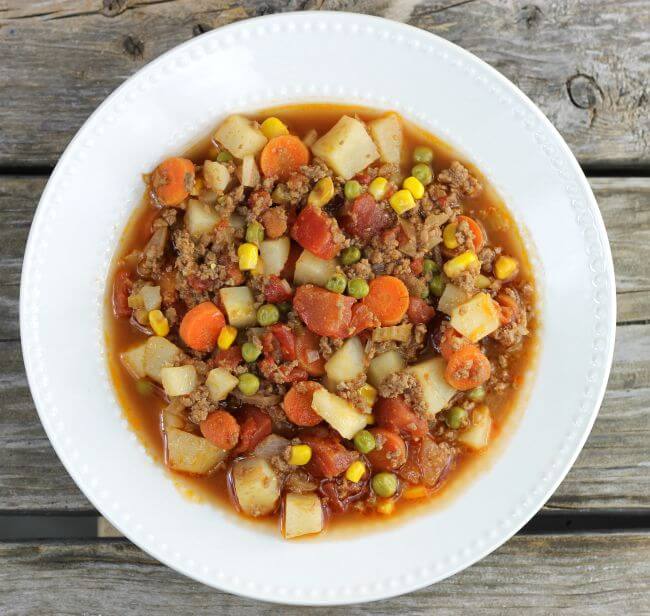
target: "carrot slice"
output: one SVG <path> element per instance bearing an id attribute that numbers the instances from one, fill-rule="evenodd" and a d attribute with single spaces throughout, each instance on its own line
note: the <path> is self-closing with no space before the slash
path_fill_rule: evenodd
<path id="1" fill-rule="evenodd" d="M 453 387 L 461 391 L 466 391 L 474 388 L 484 383 L 490 378 L 491 372 L 491 366 L 486 356 L 474 345 L 468 345 L 455 352 L 449 359 L 445 372 L 445 377 L 448 383 Z"/>
<path id="2" fill-rule="evenodd" d="M 312 399 L 315 391 L 322 387 L 319 383 L 312 381 L 304 381 L 293 386 L 285 395 L 283 405 L 285 413 L 290 421 L 299 426 L 310 427 L 314 426 L 321 422 L 322 418 L 313 411 L 312 406 Z"/>
<path id="3" fill-rule="evenodd" d="M 283 135 L 271 139 L 266 145 L 262 151 L 260 158 L 260 164 L 263 174 L 267 177 L 275 176 L 282 181 L 287 179 L 291 173 L 299 170 L 301 166 L 308 164 L 309 160 L 309 150 L 298 137 L 291 135 Z"/>
<path id="4" fill-rule="evenodd" d="M 210 414 L 205 420 L 200 423 L 200 430 L 203 436 L 218 447 L 225 450 L 229 450 L 235 447 L 239 439 L 240 427 L 234 416 L 224 410 L 219 410 Z"/>
<path id="5" fill-rule="evenodd" d="M 405 463 L 407 458 L 407 451 L 405 441 L 395 432 L 385 428 L 374 428 L 369 431 L 375 436 L 376 448 L 367 454 L 367 457 L 372 466 L 373 471 L 391 471 L 397 469 Z"/>
<path id="6" fill-rule="evenodd" d="M 309 375 L 317 377 L 325 375 L 325 362 L 320 353 L 320 337 L 309 330 L 305 329 L 296 335 L 295 347 L 298 361 L 302 368 L 306 370 Z"/>
<path id="7" fill-rule="evenodd" d="M 468 225 L 474 237 L 473 242 L 475 252 L 478 252 L 484 247 L 486 240 L 485 234 L 478 222 L 471 218 L 463 215 L 457 217 L 458 222 L 465 221 Z"/>
<path id="8" fill-rule="evenodd" d="M 186 345 L 195 350 L 201 352 L 208 352 L 213 350 L 217 343 L 218 336 L 225 323 L 225 319 L 223 314 L 220 309 L 211 302 L 207 301 L 194 307 L 186 314 L 181 322 L 179 333 Z"/>
<path id="9" fill-rule="evenodd" d="M 440 348 L 440 352 L 443 358 L 448 361 L 455 352 L 467 346 L 474 346 L 478 351 L 478 346 L 472 343 L 466 338 L 452 327 L 450 325 L 444 332 L 441 338 L 439 348 Z"/>
<path id="10" fill-rule="evenodd" d="M 369 282 L 369 293 L 362 301 L 377 317 L 380 321 L 382 326 L 396 325 L 400 322 L 408 310 L 410 298 L 408 290 L 404 283 L 399 279 L 393 276 L 380 276 Z"/>
<path id="11" fill-rule="evenodd" d="M 158 200 L 162 205 L 169 206 L 174 206 L 178 205 L 187 198 L 194 183 L 195 175 L 195 167 L 191 160 L 183 158 L 174 157 L 165 160 L 154 170 L 151 180 L 153 189 Z"/>

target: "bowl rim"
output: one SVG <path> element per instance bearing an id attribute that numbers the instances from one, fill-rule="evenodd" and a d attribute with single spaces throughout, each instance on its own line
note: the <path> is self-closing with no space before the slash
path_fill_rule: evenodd
<path id="1" fill-rule="evenodd" d="M 42 194 L 34 214 L 25 250 L 20 286 L 20 325 L 22 350 L 28 382 L 40 420 L 57 455 L 79 488 L 99 512 L 103 515 L 131 541 L 166 565 L 184 575 L 228 592 L 261 600 L 286 604 L 311 605 L 340 605 L 363 601 L 374 601 L 417 590 L 448 577 L 478 561 L 508 540 L 534 516 L 563 480 L 574 463 L 590 433 L 603 400 L 613 359 L 616 324 L 616 290 L 612 257 L 603 219 L 588 181 L 578 162 L 559 132 L 534 103 L 515 85 L 490 65 L 465 49 L 437 35 L 416 27 L 380 17 L 354 13 L 331 11 L 314 12 L 296 11 L 246 19 L 220 27 L 172 48 L 139 69 L 106 97 L 81 126 L 60 157 Z M 463 59 L 466 63 L 479 66 L 526 107 L 555 139 L 554 144 L 560 147 L 562 156 L 570 163 L 574 178 L 579 184 L 603 248 L 602 256 L 611 311 L 604 335 L 606 347 L 603 351 L 603 375 L 593 396 L 588 419 L 573 450 L 563 461 L 544 491 L 508 531 L 489 541 L 466 562 L 462 561 L 439 576 L 434 575 L 428 580 L 385 590 L 369 597 L 336 597 L 332 599 L 296 600 L 289 596 L 275 597 L 248 590 L 243 584 L 239 587 L 207 581 L 184 568 L 171 557 L 151 548 L 142 537 L 132 538 L 111 515 L 106 513 L 86 490 L 81 488 L 83 482 L 75 466 L 65 453 L 54 435 L 45 410 L 49 404 L 43 398 L 34 363 L 36 353 L 25 333 L 29 329 L 25 291 L 28 281 L 28 265 L 33 261 L 36 249 L 35 230 L 43 223 L 44 213 L 54 182 L 80 140 L 85 128 L 107 107 L 115 101 L 128 84 L 180 53 L 212 37 L 218 38 L 250 28 L 252 24 L 306 20 L 316 21 L 322 18 L 349 23 L 370 24 L 381 28 L 387 25 L 406 34 L 412 33 L 432 39 L 438 45 Z"/>

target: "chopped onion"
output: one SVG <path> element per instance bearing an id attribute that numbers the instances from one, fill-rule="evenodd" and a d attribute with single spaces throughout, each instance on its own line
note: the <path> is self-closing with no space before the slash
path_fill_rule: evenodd
<path id="1" fill-rule="evenodd" d="M 243 394 L 237 390 L 236 390 L 231 393 L 235 397 L 240 401 L 246 404 L 251 404 L 258 407 L 267 408 L 279 404 L 283 398 L 279 395 L 273 394 L 262 394 L 260 393 L 249 396 Z"/>
<path id="2" fill-rule="evenodd" d="M 376 328 L 372 334 L 372 340 L 376 342 L 390 341 L 391 340 L 402 342 L 408 342 L 411 336 L 412 328 L 412 324 L 404 324 L 402 325 Z"/>
<path id="3" fill-rule="evenodd" d="M 307 352 L 307 359 L 309 363 L 312 363 L 318 361 L 320 357 L 320 355 L 319 351 L 312 349 Z"/>

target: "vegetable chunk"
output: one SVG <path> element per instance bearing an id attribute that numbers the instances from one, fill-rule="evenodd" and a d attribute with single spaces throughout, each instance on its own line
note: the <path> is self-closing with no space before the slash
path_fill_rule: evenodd
<path id="1" fill-rule="evenodd" d="M 367 425 L 368 420 L 368 416 L 362 413 L 344 399 L 322 388 L 314 392 L 312 400 L 312 407 L 315 412 L 332 426 L 343 438 L 352 439 L 356 433 Z"/>
<path id="2" fill-rule="evenodd" d="M 267 460 L 260 458 L 247 458 L 249 459 L 238 460 L 233 463 L 232 473 L 233 487 L 240 508 L 245 514 L 255 517 L 271 514 L 276 508 L 280 495 L 280 484 L 276 474 Z"/>
<path id="3" fill-rule="evenodd" d="M 267 143 L 267 139 L 260 129 L 257 123 L 246 118 L 240 115 L 232 115 L 225 120 L 218 128 L 214 134 L 214 139 L 219 143 L 235 157 L 241 159 L 247 156 L 254 156 L 260 152 Z"/>
<path id="4" fill-rule="evenodd" d="M 400 164 L 403 138 L 401 123 L 397 114 L 390 114 L 386 116 L 369 122 L 368 127 L 370 134 L 378 148 L 381 156 L 381 161 L 387 163 Z"/>
<path id="5" fill-rule="evenodd" d="M 456 392 L 456 390 L 448 384 L 445 378 L 445 372 L 446 362 L 441 358 L 433 358 L 408 367 L 405 372 L 413 375 L 417 380 L 422 388 L 425 410 L 428 417 L 432 418 L 447 405 Z"/>
<path id="6" fill-rule="evenodd" d="M 487 293 L 477 293 L 474 297 L 453 309 L 451 313 L 451 324 L 456 330 L 467 338 L 472 342 L 476 342 L 493 332 L 500 326 L 500 315 L 498 306 Z"/>
<path id="7" fill-rule="evenodd" d="M 167 463 L 172 469 L 197 475 L 204 475 L 208 473 L 227 457 L 227 452 L 211 443 L 206 439 L 175 428 L 166 430 L 167 450 Z"/>
<path id="8" fill-rule="evenodd" d="M 320 499 L 316 494 L 302 494 L 290 493 L 285 496 L 283 527 L 284 537 L 288 539 L 304 535 L 322 532 L 324 520 L 323 511 Z"/>

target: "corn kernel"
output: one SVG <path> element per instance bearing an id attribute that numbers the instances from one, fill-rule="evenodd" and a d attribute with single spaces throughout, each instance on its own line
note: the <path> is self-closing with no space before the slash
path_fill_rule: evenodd
<path id="1" fill-rule="evenodd" d="M 446 225 L 443 231 L 443 240 L 445 247 L 451 250 L 456 249 L 459 245 L 456 237 L 457 225 L 458 224 L 453 223 Z"/>
<path id="2" fill-rule="evenodd" d="M 388 180 L 383 177 L 377 177 L 369 184 L 368 188 L 368 192 L 378 201 L 382 200 L 385 196 L 387 191 L 388 184 Z"/>
<path id="3" fill-rule="evenodd" d="M 413 176 L 408 176 L 403 182 L 403 188 L 409 191 L 415 199 L 421 199 L 424 195 L 425 190 L 424 186 L 420 180 Z"/>
<path id="4" fill-rule="evenodd" d="M 278 136 L 287 135 L 289 132 L 287 127 L 282 121 L 275 117 L 269 117 L 264 120 L 261 125 L 260 129 L 266 138 L 270 140 L 271 139 Z"/>
<path id="5" fill-rule="evenodd" d="M 408 211 L 416 206 L 413 196 L 409 190 L 404 189 L 396 192 L 390 197 L 390 205 L 399 216 L 407 211 Z"/>
<path id="6" fill-rule="evenodd" d="M 365 384 L 359 388 L 358 393 L 371 408 L 374 405 L 377 399 L 378 394 L 377 390 L 371 384 Z"/>
<path id="7" fill-rule="evenodd" d="M 476 279 L 476 286 L 480 289 L 486 289 L 491 286 L 491 280 L 487 276 L 480 274 Z"/>
<path id="8" fill-rule="evenodd" d="M 334 187 L 332 179 L 329 177 L 324 177 L 318 181 L 310 193 L 308 199 L 308 205 L 320 208 L 326 205 L 334 197 Z"/>
<path id="9" fill-rule="evenodd" d="M 257 265 L 259 258 L 259 253 L 258 248 L 255 244 L 249 243 L 243 243 L 238 247 L 239 267 L 241 271 L 253 270 Z"/>
<path id="10" fill-rule="evenodd" d="M 167 319 L 159 309 L 157 309 L 149 312 L 148 316 L 150 325 L 155 334 L 158 336 L 164 337 L 168 335 L 170 329 L 169 324 Z"/>
<path id="11" fill-rule="evenodd" d="M 459 276 L 469 269 L 473 265 L 478 263 L 478 258 L 473 251 L 465 251 L 444 264 L 443 269 L 445 274 L 450 278 L 455 278 Z"/>
<path id="12" fill-rule="evenodd" d="M 427 489 L 421 485 L 412 486 L 404 490 L 403 495 L 404 498 L 410 500 L 418 499 L 427 496 Z"/>
<path id="13" fill-rule="evenodd" d="M 346 471 L 345 476 L 348 480 L 354 483 L 358 483 L 366 472 L 366 468 L 363 462 L 357 460 L 350 465 Z"/>
<path id="14" fill-rule="evenodd" d="M 225 325 L 221 330 L 218 337 L 217 344 L 218 348 L 222 350 L 226 350 L 231 347 L 237 336 L 238 330 L 234 327 L 229 325 Z"/>
<path id="15" fill-rule="evenodd" d="M 312 454 L 312 450 L 310 446 L 303 444 L 293 445 L 292 444 L 290 452 L 289 464 L 297 466 L 305 465 L 311 460 Z"/>
<path id="16" fill-rule="evenodd" d="M 393 513 L 395 508 L 395 504 L 393 500 L 388 499 L 378 503 L 376 507 L 376 511 L 384 515 L 389 515 Z"/>
<path id="17" fill-rule="evenodd" d="M 519 267 L 518 261 L 512 257 L 504 256 L 499 256 L 494 264 L 494 273 L 499 280 L 506 280 L 512 278 L 517 274 Z"/>

